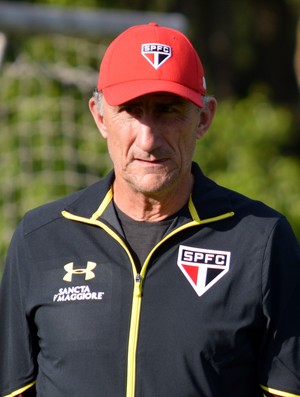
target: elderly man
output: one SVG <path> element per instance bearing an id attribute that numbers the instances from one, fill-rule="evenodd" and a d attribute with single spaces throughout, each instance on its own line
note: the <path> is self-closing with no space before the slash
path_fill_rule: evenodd
<path id="1" fill-rule="evenodd" d="M 97 89 L 89 103 L 96 125 L 107 144 L 114 170 L 104 179 L 80 192 L 29 212 L 18 226 L 9 250 L 0 297 L 0 388 L 1 396 L 82 397 L 225 397 L 300 396 L 300 317 L 297 313 L 300 300 L 300 249 L 289 225 L 281 214 L 263 204 L 221 187 L 206 177 L 192 159 L 196 143 L 208 130 L 214 116 L 217 104 L 214 98 L 206 95 L 204 72 L 200 59 L 188 39 L 177 31 L 152 23 L 130 28 L 117 37 L 108 48 L 101 65 Z"/>

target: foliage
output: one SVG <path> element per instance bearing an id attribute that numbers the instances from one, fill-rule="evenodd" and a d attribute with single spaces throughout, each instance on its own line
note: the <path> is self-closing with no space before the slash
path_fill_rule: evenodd
<path id="1" fill-rule="evenodd" d="M 262 201 L 286 215 L 292 224 L 296 233 L 300 238 L 300 159 L 285 153 L 291 142 L 294 127 L 292 113 L 285 107 L 276 105 L 269 100 L 262 92 L 258 90 L 247 97 L 236 101 L 227 100 L 220 103 L 213 123 L 207 136 L 198 144 L 194 158 L 201 164 L 205 172 L 219 183 L 258 200 Z"/>
<path id="2" fill-rule="evenodd" d="M 88 100 L 96 84 L 99 56 L 103 51 L 102 44 L 90 43 L 84 40 L 65 38 L 60 36 L 44 37 L 37 36 L 26 39 L 21 43 L 23 51 L 14 62 L 5 64 L 0 77 L 0 108 L 1 126 L 0 143 L 1 151 L 0 174 L 0 273 L 5 253 L 14 228 L 25 212 L 32 208 L 70 193 L 96 181 L 97 177 L 106 173 L 111 166 L 104 143 L 100 138 L 88 108 Z"/>

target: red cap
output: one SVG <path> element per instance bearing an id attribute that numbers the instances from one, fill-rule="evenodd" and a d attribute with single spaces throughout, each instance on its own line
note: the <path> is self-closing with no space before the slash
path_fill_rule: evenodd
<path id="1" fill-rule="evenodd" d="M 110 44 L 106 51 L 101 64 L 97 89 L 103 92 L 106 100 L 111 106 L 119 105 L 142 95 L 157 92 L 167 92 L 179 95 L 201 107 L 203 106 L 201 95 L 205 95 L 206 91 L 203 67 L 197 53 L 188 39 L 179 31 L 165 27 L 158 26 L 155 22 L 145 25 L 133 26 L 122 33 Z"/>

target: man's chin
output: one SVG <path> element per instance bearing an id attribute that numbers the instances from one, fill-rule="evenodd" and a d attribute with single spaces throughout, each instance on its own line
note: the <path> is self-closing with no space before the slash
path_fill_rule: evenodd
<path id="1" fill-rule="evenodd" d="M 168 194 L 169 192 L 176 183 L 176 178 L 174 174 L 161 175 L 157 174 L 150 173 L 138 178 L 136 178 L 132 181 L 130 183 L 134 190 L 140 193 L 147 195 Z"/>

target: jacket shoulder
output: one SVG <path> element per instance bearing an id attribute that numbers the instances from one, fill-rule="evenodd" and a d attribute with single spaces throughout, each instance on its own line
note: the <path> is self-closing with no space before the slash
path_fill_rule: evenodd
<path id="1" fill-rule="evenodd" d="M 91 216 L 97 209 L 101 201 L 101 197 L 106 194 L 109 184 L 105 180 L 101 180 L 90 186 L 59 199 L 45 204 L 28 211 L 23 218 L 21 222 L 23 225 L 23 230 L 25 235 L 30 233 L 50 223 L 63 218 L 62 213 L 66 208 L 73 207 L 80 207 L 86 212 L 82 214 L 87 217 Z"/>
<path id="2" fill-rule="evenodd" d="M 288 222 L 283 214 L 261 201 L 251 198 L 240 193 L 235 191 L 230 190 L 225 188 L 232 204 L 233 209 L 236 217 L 239 223 L 243 222 L 242 223 L 255 233 L 269 234 L 277 224 L 282 223 Z"/>

